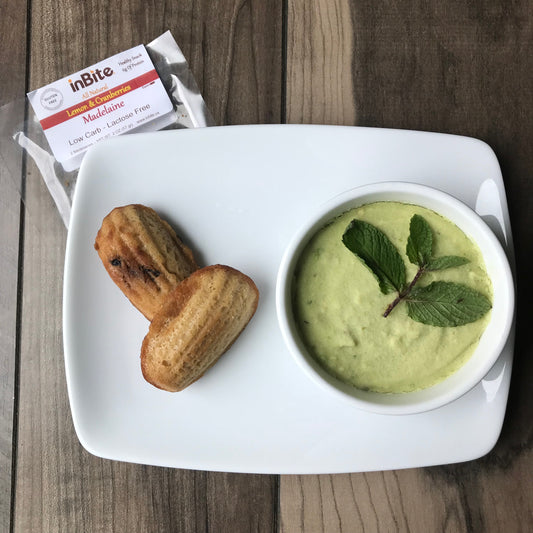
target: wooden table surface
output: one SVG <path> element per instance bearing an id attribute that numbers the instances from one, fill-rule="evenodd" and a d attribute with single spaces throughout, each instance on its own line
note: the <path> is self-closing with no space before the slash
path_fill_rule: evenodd
<path id="1" fill-rule="evenodd" d="M 533 0 L 422 1 L 322 0 L 181 0 L 160 2 L 87 0 L 1 0 L 0 9 L 2 140 L 0 167 L 0 531 L 31 532 L 299 532 L 375 531 L 392 532 L 524 532 L 533 530 L 533 395 L 533 346 L 529 335 L 533 231 Z M 62 284 L 66 231 L 36 167 L 9 146 L 6 135 L 25 119 L 24 94 L 134 45 L 149 42 L 169 28 L 185 54 L 217 124 L 286 123 L 339 124 L 414 129 L 452 133 L 481 138 L 493 148 L 501 164 L 509 205 L 517 255 L 518 314 L 515 362 L 506 419 L 498 444 L 487 456 L 469 463 L 407 470 L 337 475 L 282 476 L 201 472 L 120 463 L 93 457 L 80 446 L 73 428 L 66 389 L 62 342 Z"/>

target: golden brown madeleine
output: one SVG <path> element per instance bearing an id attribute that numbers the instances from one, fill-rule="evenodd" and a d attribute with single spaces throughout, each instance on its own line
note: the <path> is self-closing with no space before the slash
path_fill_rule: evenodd
<path id="1" fill-rule="evenodd" d="M 139 204 L 133 204 L 114 209 L 105 217 L 99 230 L 94 245 L 107 271 L 112 279 L 134 305 L 147 319 L 151 320 L 166 296 L 183 280 L 198 268 L 191 250 L 185 246 L 168 223 L 160 218 L 153 209 Z"/>
<path id="2" fill-rule="evenodd" d="M 141 353 L 141 366 L 144 378 L 153 385 L 161 389 L 173 392 L 182 390 L 202 376 L 236 340 L 256 311 L 259 297 L 258 289 L 249 277 L 230 267 L 222 265 L 213 265 L 198 270 L 185 280 L 168 296 L 151 323 L 148 333 L 143 341 Z"/>

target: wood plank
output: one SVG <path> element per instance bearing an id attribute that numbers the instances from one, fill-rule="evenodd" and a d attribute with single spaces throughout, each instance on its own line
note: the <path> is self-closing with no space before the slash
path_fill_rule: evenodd
<path id="1" fill-rule="evenodd" d="M 3 6 L 0 21 L 0 41 L 2 73 L 0 84 L 0 270 L 2 274 L 0 278 L 0 531 L 9 531 L 11 516 L 11 505 L 15 398 L 16 392 L 17 325 L 20 229 L 22 180 L 22 157 L 11 137 L 23 123 L 26 74 L 26 2 L 8 3 Z"/>
<path id="2" fill-rule="evenodd" d="M 353 80 L 352 53 L 354 45 L 354 38 L 349 1 L 343 0 L 322 0 L 314 2 L 303 0 L 298 0 L 288 3 L 287 38 L 287 60 L 286 115 L 288 123 L 347 125 L 355 125 L 355 109 L 353 93 Z"/>
<path id="3" fill-rule="evenodd" d="M 424 477 L 419 470 L 413 469 L 399 472 L 376 472 L 356 474 L 308 476 L 292 476 L 282 479 L 281 506 L 281 517 L 282 531 L 329 531 L 333 532 L 350 531 L 469 531 L 462 507 L 456 505 L 459 500 L 458 490 L 454 487 L 444 487 L 437 492 L 431 481 Z"/>
<path id="4" fill-rule="evenodd" d="M 280 522 L 282 531 L 336 531 L 527 531 L 533 521 L 532 475 L 533 469 L 532 432 L 533 401 L 530 393 L 533 374 L 533 356 L 525 321 L 530 313 L 527 304 L 533 294 L 528 280 L 533 264 L 531 250 L 533 218 L 531 169 L 533 165 L 533 111 L 531 107 L 533 55 L 533 1 L 523 0 L 513 3 L 497 2 L 481 7 L 466 3 L 394 2 L 382 7 L 369 0 L 358 1 L 312 2 L 301 0 L 290 3 L 288 24 L 287 79 L 287 114 L 289 121 L 351 124 L 448 132 L 482 138 L 494 148 L 501 164 L 509 200 L 517 254 L 519 287 L 516 357 L 506 421 L 498 445 L 484 458 L 464 464 L 400 471 L 323 476 L 282 476 L 280 483 Z M 349 68 L 349 83 L 340 75 L 325 76 L 335 57 Z M 338 24 L 329 24 L 334 14 L 350 12 Z M 354 54 L 345 58 L 352 46 Z"/>
<path id="5" fill-rule="evenodd" d="M 188 471 L 127 464 L 103 460 L 90 455 L 81 448 L 74 433 L 68 404 L 62 355 L 61 301 L 63 260 L 66 233 L 35 167 L 29 165 L 26 207 L 29 219 L 25 230 L 18 460 L 14 531 L 89 531 L 93 532 L 172 531 L 272 531 L 276 520 L 277 498 L 277 477 Z M 30 89 L 34 89 L 126 48 L 152 39 L 170 28 L 187 57 L 208 104 L 219 123 L 280 121 L 281 114 L 281 4 L 277 2 L 269 13 L 262 4 L 226 0 L 215 7 L 208 1 L 160 2 L 155 8 L 137 0 L 114 3 L 37 0 L 32 3 Z"/>
<path id="6" fill-rule="evenodd" d="M 282 95 L 282 0 L 264 2 L 259 1 L 251 2 L 228 0 L 221 2 L 211 2 L 204 0 L 193 4 L 201 4 L 203 11 L 201 15 L 197 15 L 202 22 L 205 43 L 203 45 L 203 65 L 196 67 L 198 51 L 202 49 L 196 46 L 196 55 L 191 49 L 191 64 L 194 72 L 201 72 L 203 94 L 215 118 L 218 125 L 265 123 L 281 123 L 282 111 L 281 99 Z M 184 50 L 188 49 L 190 43 L 184 38 Z"/>

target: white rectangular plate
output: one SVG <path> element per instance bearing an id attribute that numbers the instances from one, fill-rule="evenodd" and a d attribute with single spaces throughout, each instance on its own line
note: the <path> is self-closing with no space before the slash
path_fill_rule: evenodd
<path id="1" fill-rule="evenodd" d="M 384 416 L 363 412 L 317 387 L 300 370 L 283 343 L 275 311 L 275 281 L 282 254 L 293 234 L 317 206 L 343 191 L 369 182 L 398 180 L 429 184 L 458 197 L 485 218 L 512 255 L 512 246 L 507 206 L 500 168 L 492 150 L 483 142 L 466 137 L 409 131 L 327 126 L 237 126 L 123 136 L 97 145 L 87 153 L 79 175 L 68 238 L 64 282 L 64 339 L 67 380 L 74 425 L 82 446 L 95 455 L 116 460 L 181 468 L 258 473 L 329 473 L 395 469 L 464 461 L 482 456 L 493 447 L 501 431 L 509 387 L 513 347 L 512 336 L 494 368 L 476 388 L 455 402 L 432 412 L 408 416 Z M 143 381 L 139 361 L 140 346 L 149 324 L 110 280 L 92 246 L 103 217 L 115 206 L 141 202 L 157 210 L 193 249 L 200 264 L 228 263 L 253 278 L 261 293 L 258 311 L 236 343 L 204 377 L 183 392 L 172 394 L 158 390 Z"/>

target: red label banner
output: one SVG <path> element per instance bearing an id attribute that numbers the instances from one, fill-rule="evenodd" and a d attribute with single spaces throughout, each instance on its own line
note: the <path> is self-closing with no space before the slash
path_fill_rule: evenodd
<path id="1" fill-rule="evenodd" d="M 40 122 L 44 130 L 51 128 L 70 119 L 96 109 L 101 106 L 134 90 L 142 87 L 158 79 L 159 77 L 155 69 L 111 89 L 79 103 L 43 119 Z"/>

